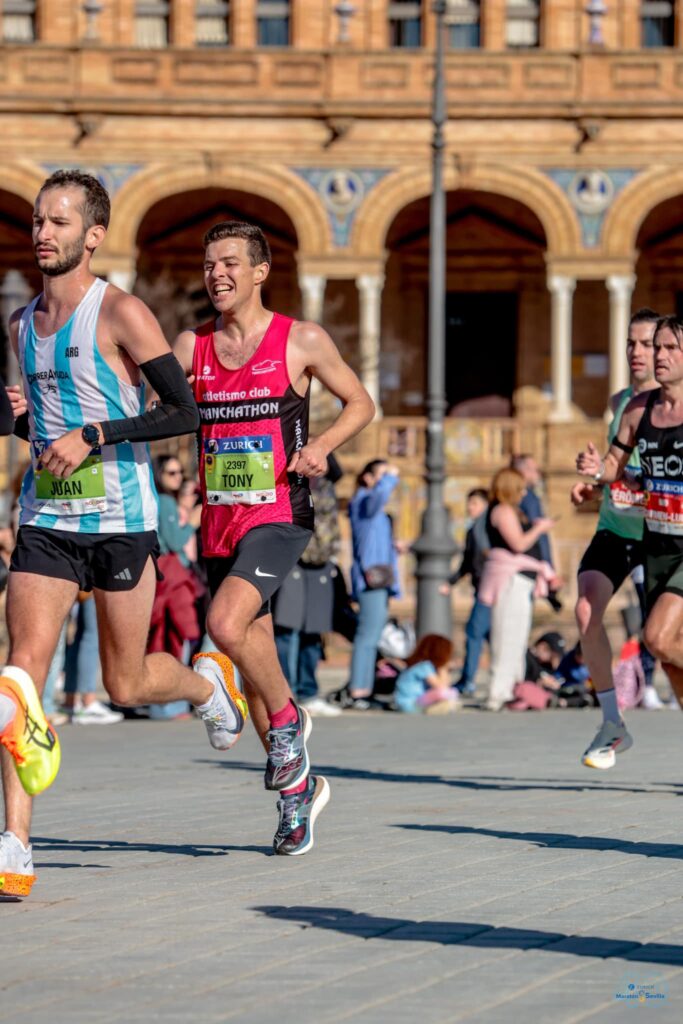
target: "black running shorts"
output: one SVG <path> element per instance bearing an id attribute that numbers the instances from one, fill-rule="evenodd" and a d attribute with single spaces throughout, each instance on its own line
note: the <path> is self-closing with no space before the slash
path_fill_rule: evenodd
<path id="1" fill-rule="evenodd" d="M 226 578 L 234 576 L 247 580 L 259 591 L 263 603 L 257 618 L 270 613 L 270 600 L 299 559 L 307 546 L 313 531 L 292 523 L 273 523 L 252 528 L 239 542 L 232 555 L 225 557 L 214 557 L 205 559 L 209 588 L 212 598 Z"/>
<path id="2" fill-rule="evenodd" d="M 601 529 L 596 533 L 584 554 L 578 569 L 578 575 L 590 571 L 600 572 L 609 579 L 616 594 L 624 581 L 636 567 L 644 563 L 644 551 L 642 542 L 623 538 L 606 529 Z"/>
<path id="3" fill-rule="evenodd" d="M 675 546 L 665 543 L 659 543 L 657 535 L 653 538 L 650 534 L 651 541 L 646 546 L 647 553 L 645 567 L 646 606 L 648 615 L 659 597 L 663 594 L 668 592 L 683 597 L 683 550 L 676 550 Z"/>
<path id="4" fill-rule="evenodd" d="M 133 590 L 139 582 L 149 557 L 153 558 L 155 565 L 159 550 L 156 531 L 121 534 L 77 533 L 31 526 L 19 527 L 16 545 L 11 558 L 10 571 L 36 574 L 42 576 L 67 580 L 77 583 L 80 590 L 89 591 L 95 588 L 111 592 Z"/>

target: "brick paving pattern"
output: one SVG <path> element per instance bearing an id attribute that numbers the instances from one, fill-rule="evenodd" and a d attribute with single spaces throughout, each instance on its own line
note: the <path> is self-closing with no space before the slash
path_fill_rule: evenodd
<path id="1" fill-rule="evenodd" d="M 273 796 L 262 789 L 263 758 L 252 730 L 228 756 L 211 751 L 200 722 L 132 722 L 108 728 L 62 728 L 63 769 L 52 791 L 39 800 L 34 825 L 34 856 L 38 881 L 26 902 L 2 900 L 0 942 L 0 1021 L 104 1024 L 108 1022 L 338 1022 L 531 1022 L 622 1021 L 627 1010 L 616 994 L 638 994 L 651 1001 L 633 1008 L 634 1019 L 683 1020 L 682 807 L 683 716 L 678 712 L 636 713 L 629 717 L 636 743 L 611 772 L 592 772 L 579 766 L 579 757 L 598 724 L 597 712 L 554 712 L 520 715 L 465 712 L 444 718 L 375 713 L 315 721 L 310 745 L 315 766 L 330 778 L 333 800 L 318 821 L 316 849 L 303 858 L 272 857 L 269 848 L 277 820 Z"/>

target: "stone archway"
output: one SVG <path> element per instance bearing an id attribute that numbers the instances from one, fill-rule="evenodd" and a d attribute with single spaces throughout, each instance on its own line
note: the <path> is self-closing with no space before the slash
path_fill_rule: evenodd
<path id="1" fill-rule="evenodd" d="M 272 250 L 273 266 L 263 293 L 266 304 L 285 314 L 299 317 L 301 304 L 296 265 L 298 242 L 295 226 L 282 208 L 271 201 L 250 193 L 213 187 L 192 190 L 165 197 L 149 208 L 139 225 L 136 240 L 138 256 L 135 291 L 157 315 L 168 337 L 173 338 L 179 330 L 210 318 L 213 310 L 205 292 L 202 273 L 203 251 L 202 239 L 207 229 L 219 221 L 242 220 L 258 224 L 266 234 Z"/>
<path id="2" fill-rule="evenodd" d="M 636 176 L 620 193 L 606 214 L 602 232 L 602 248 L 605 256 L 634 261 L 645 220 L 657 207 L 683 193 L 683 168 L 656 166 Z"/>
<path id="3" fill-rule="evenodd" d="M 548 260 L 575 257 L 582 247 L 580 229 L 575 213 L 561 189 L 547 177 L 540 173 L 524 167 L 510 169 L 489 165 L 476 165 L 459 169 L 451 163 L 445 170 L 444 185 L 448 191 L 460 189 L 492 193 L 514 200 L 529 208 L 541 224 L 547 243 Z M 389 228 L 402 209 L 414 201 L 430 195 L 432 186 L 430 169 L 421 165 L 407 168 L 389 175 L 370 192 L 355 218 L 351 241 L 351 245 L 358 256 L 375 258 L 383 254 Z"/>
<path id="4" fill-rule="evenodd" d="M 0 187 L 0 287 L 4 283 L 5 277 L 10 271 L 16 271 L 24 278 L 27 288 L 27 297 L 41 290 L 41 276 L 37 268 L 33 254 L 32 239 L 32 229 L 33 197 L 26 199 L 32 190 L 25 188 L 23 196 Z M 5 332 L 4 309 L 0 318 L 0 372 L 7 380 L 7 340 Z M 17 295 L 16 304 L 23 300 Z"/>
<path id="5" fill-rule="evenodd" d="M 662 314 L 675 313 L 683 316 L 683 181 L 681 192 L 657 204 L 644 217 L 635 240 L 638 256 L 635 269 L 637 281 L 634 297 L 635 306 L 649 306 Z"/>
<path id="6" fill-rule="evenodd" d="M 513 199 L 481 190 L 459 189 L 447 193 L 446 399 L 452 415 L 511 416 L 520 389 L 540 385 L 549 375 L 548 321 L 551 312 L 546 280 L 546 237 L 540 219 L 526 206 Z M 393 220 L 386 237 L 387 260 L 382 317 L 382 405 L 387 414 L 408 414 L 422 411 L 426 366 L 429 272 L 429 196 L 409 202 Z"/>
<path id="7" fill-rule="evenodd" d="M 326 214 L 315 192 L 287 168 L 250 165 L 240 166 L 227 159 L 218 167 L 206 163 L 177 165 L 157 164 L 149 167 L 129 180 L 114 197 L 111 225 L 104 254 L 119 258 L 133 255 L 140 224 L 152 206 L 171 196 L 206 189 L 232 190 L 260 197 L 281 208 L 294 226 L 301 255 L 325 253 L 331 248 L 330 229 Z"/>

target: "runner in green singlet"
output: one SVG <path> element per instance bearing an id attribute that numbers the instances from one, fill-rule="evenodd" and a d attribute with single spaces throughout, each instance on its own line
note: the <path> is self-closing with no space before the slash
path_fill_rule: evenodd
<path id="1" fill-rule="evenodd" d="M 578 568 L 578 598 L 575 611 L 583 651 L 603 713 L 603 723 L 595 738 L 583 755 L 582 761 L 585 766 L 604 769 L 612 767 L 616 761 L 612 732 L 621 721 L 612 678 L 612 651 L 604 624 L 604 616 L 610 600 L 631 572 L 643 563 L 643 494 L 629 488 L 622 479 L 604 487 L 597 530 Z M 634 396 L 655 387 L 653 338 L 659 314 L 649 309 L 641 309 L 630 319 L 627 343 L 627 355 L 631 376 L 631 385 L 613 396 L 610 402 L 613 418 L 609 432 L 610 446 L 618 431 L 624 411 Z M 572 490 L 572 502 L 578 506 L 593 497 L 602 480 L 577 483 Z M 630 455 L 627 468 L 634 473 L 639 471 L 638 451 Z M 625 740 L 617 749 L 623 751 L 631 744 Z"/>

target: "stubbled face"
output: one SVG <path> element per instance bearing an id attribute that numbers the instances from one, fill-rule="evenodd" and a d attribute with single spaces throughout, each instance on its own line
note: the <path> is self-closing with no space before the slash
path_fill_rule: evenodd
<path id="1" fill-rule="evenodd" d="M 661 384 L 677 383 L 683 380 L 683 354 L 677 336 L 668 328 L 663 328 L 658 331 L 654 341 L 654 367 L 656 381 Z"/>
<path id="2" fill-rule="evenodd" d="M 209 244 L 206 249 L 204 264 L 204 280 L 207 291 L 213 305 L 219 313 L 229 312 L 249 301 L 258 285 L 264 282 L 269 272 L 268 264 L 259 264 L 253 267 L 250 261 L 247 240 L 239 238 L 226 238 Z"/>
<path id="3" fill-rule="evenodd" d="M 34 208 L 32 236 L 35 258 L 40 271 L 45 275 L 55 277 L 63 275 L 78 267 L 85 258 L 87 233 L 84 226 L 82 210 L 83 194 L 81 188 L 71 186 L 45 190 L 39 194 Z"/>
<path id="4" fill-rule="evenodd" d="M 630 371 L 633 382 L 641 385 L 652 381 L 654 377 L 654 346 L 653 341 L 656 323 L 650 321 L 630 325 L 627 343 L 627 357 Z"/>

